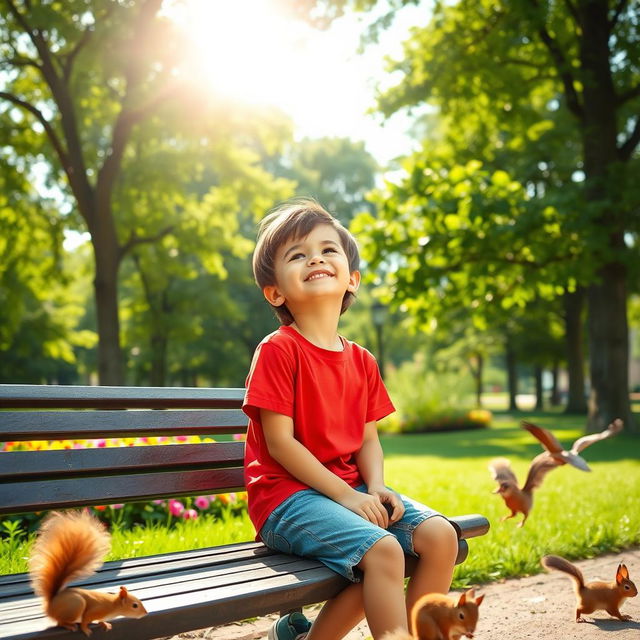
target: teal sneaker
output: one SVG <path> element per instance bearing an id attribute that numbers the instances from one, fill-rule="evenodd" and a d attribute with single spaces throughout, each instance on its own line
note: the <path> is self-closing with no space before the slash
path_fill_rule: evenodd
<path id="1" fill-rule="evenodd" d="M 268 640 L 301 640 L 306 637 L 307 633 L 311 627 L 311 623 L 301 612 L 293 612 L 282 617 L 275 621 L 268 632 Z"/>

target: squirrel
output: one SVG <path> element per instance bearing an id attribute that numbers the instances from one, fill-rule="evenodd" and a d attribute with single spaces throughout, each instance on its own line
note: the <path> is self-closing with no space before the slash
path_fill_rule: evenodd
<path id="1" fill-rule="evenodd" d="M 506 458 L 495 458 L 490 461 L 489 466 L 493 479 L 499 484 L 494 493 L 500 494 L 511 513 L 502 517 L 500 521 L 515 517 L 519 513 L 523 514 L 523 520 L 518 523 L 518 528 L 523 526 L 533 506 L 533 491 L 540 486 L 547 473 L 562 465 L 569 464 L 583 471 L 591 471 L 586 462 L 579 454 L 587 447 L 594 443 L 615 436 L 623 430 L 623 420 L 615 419 L 607 428 L 601 432 L 581 437 L 574 442 L 570 450 L 565 450 L 561 444 L 552 432 L 529 422 L 522 421 L 522 427 L 531 433 L 541 444 L 545 450 L 534 458 L 531 462 L 524 485 L 520 488 L 515 474 L 511 468 L 510 463 Z"/>
<path id="2" fill-rule="evenodd" d="M 53 511 L 43 519 L 29 558 L 29 570 L 32 586 L 36 594 L 44 599 L 45 612 L 61 626 L 71 630 L 81 629 L 88 637 L 91 633 L 88 624 L 95 620 L 108 631 L 112 626 L 104 620 L 122 616 L 138 618 L 144 616 L 147 612 L 141 601 L 129 593 L 123 585 L 117 593 L 107 593 L 66 586 L 69 582 L 90 576 L 95 573 L 110 549 L 110 535 L 98 520 L 87 511 L 61 512 Z"/>
<path id="3" fill-rule="evenodd" d="M 412 610 L 411 616 L 413 636 L 401 631 L 397 631 L 384 635 L 382 640 L 459 640 L 463 635 L 472 638 L 478 621 L 479 607 L 484 598 L 484 594 L 475 598 L 474 588 L 461 594 L 457 600 L 445 595 L 434 593 L 423 596 L 417 601 Z"/>
<path id="4" fill-rule="evenodd" d="M 553 555 L 546 555 L 541 560 L 541 564 L 548 569 L 554 569 L 566 573 L 575 581 L 574 585 L 577 599 L 576 622 L 585 622 L 581 615 L 585 613 L 590 613 L 600 609 L 606 610 L 610 615 L 623 620 L 630 620 L 632 616 L 620 614 L 619 607 L 625 598 L 635 597 L 638 592 L 636 586 L 629 578 L 628 568 L 623 564 L 618 565 L 615 581 L 610 582 L 596 581 L 585 583 L 582 572 L 574 565 L 562 557 Z"/>

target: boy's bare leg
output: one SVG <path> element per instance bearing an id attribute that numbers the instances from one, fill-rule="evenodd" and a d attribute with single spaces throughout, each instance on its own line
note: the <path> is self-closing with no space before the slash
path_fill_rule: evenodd
<path id="1" fill-rule="evenodd" d="M 315 620 L 307 636 L 307 640 L 340 640 L 364 618 L 363 593 L 363 583 L 351 583 L 336 596 L 325 603 Z"/>
<path id="2" fill-rule="evenodd" d="M 407 630 L 407 618 L 404 597 L 404 553 L 397 540 L 392 536 L 386 536 L 375 543 L 363 557 L 358 566 L 364 573 L 363 581 L 349 586 L 333 599 L 327 602 L 321 611 L 307 636 L 308 640 L 339 640 L 362 619 L 362 614 L 365 613 L 372 636 L 376 640 L 382 637 L 384 633 L 397 629 Z"/>
<path id="3" fill-rule="evenodd" d="M 408 586 L 406 596 L 406 608 L 409 616 L 414 604 L 422 595 L 435 592 L 444 594 L 448 593 L 450 586 L 458 550 L 458 539 L 456 531 L 450 523 L 443 517 L 433 517 L 424 521 L 415 529 L 413 541 L 415 550 L 419 555 L 419 559 Z"/>

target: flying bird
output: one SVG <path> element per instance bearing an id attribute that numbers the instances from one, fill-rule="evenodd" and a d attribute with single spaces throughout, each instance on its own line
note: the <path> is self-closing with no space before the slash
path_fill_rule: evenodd
<path id="1" fill-rule="evenodd" d="M 505 458 L 495 458 L 489 462 L 489 468 L 493 478 L 499 485 L 493 492 L 500 494 L 511 513 L 501 518 L 501 521 L 514 517 L 519 513 L 523 514 L 523 520 L 517 525 L 521 528 L 524 524 L 533 505 L 533 490 L 540 486 L 546 474 L 550 471 L 565 464 L 569 464 L 584 471 L 591 471 L 584 459 L 579 455 L 582 450 L 595 442 L 614 436 L 623 429 L 623 420 L 616 419 L 606 429 L 599 433 L 586 435 L 576 440 L 570 450 L 565 450 L 555 436 L 548 430 L 531 423 L 523 421 L 522 426 L 538 439 L 545 450 L 532 460 L 524 485 L 520 488 L 515 474 L 512 469 L 509 461 Z"/>

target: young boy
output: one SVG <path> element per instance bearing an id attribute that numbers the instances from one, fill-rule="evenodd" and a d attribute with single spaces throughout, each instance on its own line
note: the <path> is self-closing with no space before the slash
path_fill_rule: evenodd
<path id="1" fill-rule="evenodd" d="M 367 350 L 337 334 L 339 317 L 351 305 L 360 282 L 358 248 L 351 234 L 315 201 L 303 199 L 286 203 L 269 214 L 261 224 L 253 260 L 255 280 L 282 323 L 279 329 L 265 338 L 256 350 L 247 380 L 243 409 L 250 419 L 245 452 L 245 478 L 249 501 L 249 514 L 259 536 L 267 546 L 287 553 L 316 558 L 352 582 L 324 606 L 312 625 L 302 614 L 294 613 L 277 620 L 269 631 L 269 640 L 339 640 L 365 616 L 374 639 L 379 639 L 388 631 L 408 628 L 407 612 L 423 593 L 448 592 L 458 548 L 457 534 L 452 524 L 438 513 L 384 486 L 383 455 L 375 423 L 394 410 L 373 357 Z M 404 552 L 418 556 L 417 567 L 404 596 Z"/>

